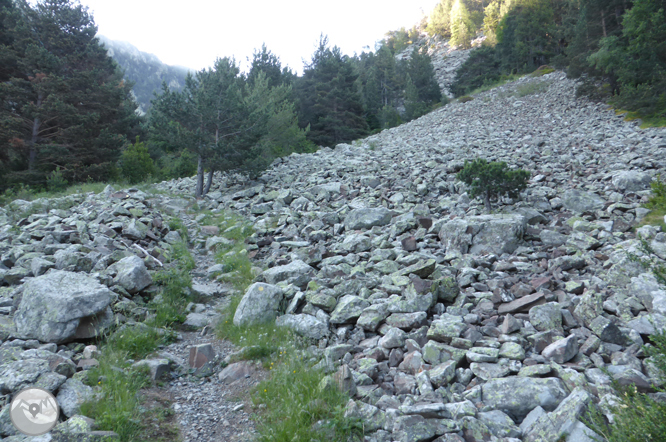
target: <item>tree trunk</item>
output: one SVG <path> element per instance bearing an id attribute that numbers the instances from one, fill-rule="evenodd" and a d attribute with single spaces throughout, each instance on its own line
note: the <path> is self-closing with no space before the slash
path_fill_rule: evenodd
<path id="1" fill-rule="evenodd" d="M 204 170 L 202 153 L 199 153 L 198 160 L 197 175 L 195 195 L 197 199 L 203 197 Z"/>
<path id="2" fill-rule="evenodd" d="M 203 196 L 207 195 L 207 194 L 209 191 L 212 184 L 213 176 L 214 172 L 214 168 L 211 167 L 211 168 L 208 173 L 207 182 L 205 187 L 203 191 Z"/>
<path id="3" fill-rule="evenodd" d="M 36 161 L 38 136 L 41 124 L 41 121 L 38 117 L 33 120 L 33 124 L 32 129 L 31 138 L 29 146 L 29 159 L 28 168 L 30 171 L 34 170 L 35 163 Z M 38 94 L 37 104 L 36 102 L 37 108 L 38 108 L 42 105 L 43 95 L 40 91 Z"/>
<path id="4" fill-rule="evenodd" d="M 604 14 L 603 10 L 599 13 L 601 13 L 601 22 L 603 31 L 603 35 L 605 39 L 607 37 L 607 33 L 605 21 Z"/>
<path id="5" fill-rule="evenodd" d="M 491 212 L 491 208 L 489 192 L 487 190 L 484 194 L 484 204 L 487 212 L 489 213 Z"/>

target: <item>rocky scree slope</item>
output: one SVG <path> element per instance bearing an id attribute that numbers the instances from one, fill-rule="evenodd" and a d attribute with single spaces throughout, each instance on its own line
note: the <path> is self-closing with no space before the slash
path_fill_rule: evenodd
<path id="1" fill-rule="evenodd" d="M 629 255 L 643 255 L 637 233 L 651 246 L 662 265 L 666 259 L 666 233 L 652 225 L 630 230 L 648 212 L 639 205 L 648 198 L 650 181 L 666 171 L 666 129 L 639 130 L 637 123 L 626 122 L 605 105 L 574 98 L 575 83 L 558 71 L 538 78 L 526 78 L 478 95 L 468 103 L 455 102 L 412 122 L 353 143 L 277 160 L 254 184 L 241 186 L 221 174 L 202 205 L 211 209 L 232 209 L 247 215 L 257 232 L 248 240 L 248 252 L 265 270 L 247 291 L 233 320 L 238 324 L 271 319 L 319 342 L 321 366 L 331 374 L 322 383 L 336 383 L 352 395 L 346 414 L 364 419 L 367 441 L 558 441 L 590 441 L 590 431 L 580 420 L 582 413 L 595 403 L 609 416 L 613 395 L 606 369 L 622 384 L 635 384 L 640 391 L 654 392 L 654 368 L 641 350 L 649 335 L 666 325 L 666 289 Z M 502 200 L 491 215 L 484 213 L 482 201 L 470 199 L 454 176 L 466 160 L 480 157 L 529 170 L 533 175 L 520 201 Z M 192 193 L 195 181 L 186 179 L 161 184 L 170 191 Z"/>
<path id="2" fill-rule="evenodd" d="M 214 226 L 200 226 L 201 217 L 187 213 L 186 208 L 194 203 L 194 199 L 148 194 L 136 189 L 116 191 L 108 185 L 104 192 L 27 202 L 18 199 L 0 211 L 0 436 L 9 441 L 34 440 L 20 435 L 11 423 L 8 404 L 17 392 L 30 386 L 43 388 L 55 394 L 64 419 L 52 432 L 40 437 L 41 442 L 60 440 L 118 440 L 113 432 L 94 431 L 93 421 L 78 414 L 80 405 L 100 390 L 85 384 L 86 370 L 97 366 L 98 350 L 89 339 L 108 331 L 113 324 L 119 333 L 134 328 L 145 330 L 155 306 L 161 302 L 159 288 L 153 281 L 154 271 L 170 266 L 167 259 L 173 245 L 183 240 L 179 232 L 169 228 L 167 220 L 176 216 L 187 230 L 194 247 L 195 268 L 190 272 L 193 282 L 189 295 L 197 302 L 188 304 L 183 332 L 177 334 L 175 342 L 159 350 L 146 359 L 129 363 L 147 366 L 154 380 L 170 381 L 163 397 L 170 397 L 184 438 L 191 441 L 248 440 L 255 429 L 251 420 L 234 398 L 243 389 L 248 389 L 260 379 L 260 371 L 250 362 L 221 377 L 211 376 L 221 370 L 220 362 L 235 351 L 232 345 L 216 341 L 209 332 L 219 318 L 219 313 L 232 289 L 228 285 L 210 281 L 206 272 L 215 262 L 207 251 L 220 241 L 208 240 L 216 231 Z"/>

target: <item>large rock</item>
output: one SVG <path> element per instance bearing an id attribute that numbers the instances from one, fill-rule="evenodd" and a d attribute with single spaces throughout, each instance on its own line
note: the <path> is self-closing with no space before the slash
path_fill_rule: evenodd
<path id="1" fill-rule="evenodd" d="M 286 265 L 273 267 L 263 272 L 262 275 L 265 281 L 269 284 L 275 284 L 282 281 L 286 281 L 300 287 L 307 285 L 315 271 L 313 268 L 301 260 L 297 259 Z"/>
<path id="2" fill-rule="evenodd" d="M 152 284 L 152 277 L 150 276 L 143 260 L 135 255 L 124 258 L 111 266 L 111 271 L 115 273 L 114 284 L 120 285 L 130 293 L 136 293 L 142 290 Z"/>
<path id="3" fill-rule="evenodd" d="M 83 274 L 64 271 L 51 271 L 45 275 L 28 280 L 24 285 L 20 302 L 14 318 L 18 335 L 27 338 L 37 339 L 43 342 L 61 343 L 73 339 L 94 337 L 112 322 L 113 317 L 108 305 L 117 297 L 107 287 L 101 284 L 94 278 Z"/>
<path id="4" fill-rule="evenodd" d="M 290 328 L 300 335 L 308 337 L 317 340 L 327 336 L 329 333 L 326 323 L 311 315 L 305 314 L 296 314 L 298 315 L 287 314 L 277 318 L 275 322 L 277 326 Z"/>
<path id="5" fill-rule="evenodd" d="M 56 399 L 61 410 L 66 417 L 71 417 L 78 413 L 81 405 L 86 401 L 93 397 L 93 391 L 91 387 L 87 386 L 77 379 L 71 378 L 66 381 L 60 388 Z"/>
<path id="6" fill-rule="evenodd" d="M 611 180 L 612 183 L 615 188 L 620 191 L 625 191 L 634 192 L 649 189 L 652 178 L 648 173 L 637 171 L 624 171 L 619 171 L 614 174 Z"/>
<path id="7" fill-rule="evenodd" d="M 455 219 L 443 224 L 439 232 L 439 237 L 446 248 L 447 254 L 458 255 L 467 253 L 480 255 L 485 254 L 493 254 L 500 255 L 504 253 L 511 253 L 516 250 L 523 235 L 525 226 L 525 219 L 522 215 L 512 214 L 505 215 L 488 215 L 474 216 L 463 220 Z"/>
<path id="8" fill-rule="evenodd" d="M 364 208 L 360 209 L 356 209 L 349 212 L 345 218 L 344 223 L 347 230 L 369 229 L 375 226 L 384 226 L 390 224 L 392 216 L 392 212 L 385 208 Z"/>
<path id="9" fill-rule="evenodd" d="M 350 322 L 355 322 L 360 316 L 365 308 L 369 307 L 369 303 L 361 297 L 353 295 L 346 295 L 341 298 L 333 312 L 332 312 L 330 321 L 334 324 L 340 324 Z"/>
<path id="10" fill-rule="evenodd" d="M 32 384 L 44 373 L 49 372 L 49 365 L 48 361 L 40 359 L 30 359 L 11 362 L 0 366 L 0 393 L 4 394 L 13 393 L 27 386 Z"/>
<path id="11" fill-rule="evenodd" d="M 564 192 L 562 199 L 564 207 L 570 211 L 578 213 L 591 212 L 602 209 L 605 205 L 605 201 L 600 197 L 594 193 L 586 192 L 576 189 L 572 189 Z"/>
<path id="12" fill-rule="evenodd" d="M 482 386 L 482 392 L 483 402 L 485 406 L 484 411 L 488 411 L 498 409 L 508 414 L 517 422 L 521 421 L 531 410 L 539 406 L 549 411 L 554 410 L 567 395 L 564 383 L 560 379 L 551 378 L 506 377 L 508 378 L 493 379 Z"/>
<path id="13" fill-rule="evenodd" d="M 236 310 L 233 321 L 234 325 L 239 326 L 244 326 L 256 323 L 269 322 L 275 319 L 278 314 L 278 310 L 283 299 L 283 291 L 278 287 L 270 284 L 260 283 L 253 283 L 247 290 L 240 302 Z"/>

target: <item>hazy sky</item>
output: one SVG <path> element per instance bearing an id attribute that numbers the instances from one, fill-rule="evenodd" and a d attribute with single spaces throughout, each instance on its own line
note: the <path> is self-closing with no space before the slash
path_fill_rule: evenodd
<path id="1" fill-rule="evenodd" d="M 298 72 L 302 70 L 302 59 L 310 60 L 321 33 L 328 35 L 332 45 L 337 45 L 347 54 L 360 53 L 365 45 L 374 50 L 374 45 L 387 31 L 415 25 L 423 14 L 428 14 L 440 0 L 337 0 L 333 1 L 305 0 L 268 1 L 264 0 L 187 0 L 183 1 L 147 0 L 79 0 L 92 12 L 100 34 L 112 39 L 129 42 L 142 51 L 155 54 L 165 63 L 199 69 L 211 66 L 217 57 L 232 56 L 244 64 L 255 48 L 265 42 L 269 50 L 279 56 L 282 62 Z"/>

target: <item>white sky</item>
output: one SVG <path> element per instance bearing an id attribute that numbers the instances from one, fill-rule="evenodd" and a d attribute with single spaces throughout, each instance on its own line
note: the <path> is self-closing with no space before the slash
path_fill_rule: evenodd
<path id="1" fill-rule="evenodd" d="M 166 64 L 183 66 L 197 70 L 212 66 L 217 57 L 233 56 L 245 65 L 248 57 L 265 42 L 268 49 L 280 57 L 283 66 L 287 65 L 298 73 L 302 71 L 303 59 L 309 60 L 322 33 L 328 35 L 331 45 L 337 45 L 346 54 L 360 53 L 366 45 L 374 51 L 374 44 L 388 31 L 403 27 L 410 28 L 431 11 L 440 0 L 340 0 L 323 2 L 318 0 L 284 0 L 278 1 L 256 0 L 180 0 L 79 0 L 92 12 L 100 34 L 112 39 L 129 42 L 141 51 L 154 54 Z"/>

